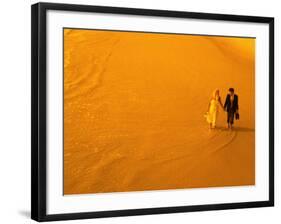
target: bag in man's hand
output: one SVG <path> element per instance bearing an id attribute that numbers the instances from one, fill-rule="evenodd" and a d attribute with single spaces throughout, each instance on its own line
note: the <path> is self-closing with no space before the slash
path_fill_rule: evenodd
<path id="1" fill-rule="evenodd" d="M 239 120 L 240 116 L 239 117 L 239 113 L 235 113 L 235 119 L 238 120 Z"/>

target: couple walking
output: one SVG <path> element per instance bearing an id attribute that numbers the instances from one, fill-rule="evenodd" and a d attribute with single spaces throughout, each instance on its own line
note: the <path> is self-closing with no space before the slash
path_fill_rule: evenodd
<path id="1" fill-rule="evenodd" d="M 206 119 L 210 126 L 210 128 L 215 128 L 216 126 L 217 117 L 219 108 L 220 105 L 227 113 L 227 120 L 228 128 L 231 130 L 234 122 L 234 117 L 239 120 L 238 107 L 238 95 L 234 94 L 234 90 L 233 88 L 229 88 L 229 92 L 227 95 L 224 105 L 222 104 L 221 99 L 218 88 L 214 91 L 211 99 L 208 106 L 208 110 L 206 114 Z"/>

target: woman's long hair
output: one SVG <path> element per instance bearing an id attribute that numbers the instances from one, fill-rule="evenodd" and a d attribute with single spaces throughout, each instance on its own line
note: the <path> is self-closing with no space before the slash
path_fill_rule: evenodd
<path id="1" fill-rule="evenodd" d="M 219 98 L 219 89 L 216 89 L 213 91 L 212 97 L 213 99 L 216 99 L 216 96 L 218 95 Z M 218 94 L 217 94 L 218 93 Z"/>

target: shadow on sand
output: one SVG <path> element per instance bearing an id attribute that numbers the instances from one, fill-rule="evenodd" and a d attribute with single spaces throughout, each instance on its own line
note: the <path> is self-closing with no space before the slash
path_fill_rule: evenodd
<path id="1" fill-rule="evenodd" d="M 233 127 L 232 131 L 241 132 L 254 132 L 255 130 L 254 128 L 240 127 Z M 221 131 L 230 131 L 228 128 L 224 127 L 219 127 L 215 128 Z"/>
<path id="2" fill-rule="evenodd" d="M 254 128 L 240 127 L 234 127 L 233 131 L 234 130 L 240 132 L 253 132 L 256 130 Z"/>

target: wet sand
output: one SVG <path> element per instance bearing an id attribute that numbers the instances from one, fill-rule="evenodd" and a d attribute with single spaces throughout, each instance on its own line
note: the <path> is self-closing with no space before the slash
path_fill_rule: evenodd
<path id="1" fill-rule="evenodd" d="M 151 34 L 145 33 L 64 29 L 64 194 L 74 194 L 193 188 L 251 185 L 255 184 L 255 79 L 255 39 L 184 35 Z M 220 109 L 216 130 L 210 131 L 204 117 L 213 90 L 219 87 L 223 103 L 229 87 L 233 87 L 239 96 L 240 121 L 235 121 L 235 127 L 233 131 L 226 130 L 226 113 Z"/>

